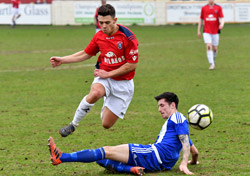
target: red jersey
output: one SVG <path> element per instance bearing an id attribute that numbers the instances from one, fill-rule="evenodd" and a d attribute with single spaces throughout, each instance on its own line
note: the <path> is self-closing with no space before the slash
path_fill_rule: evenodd
<path id="1" fill-rule="evenodd" d="M 95 17 L 97 23 L 96 24 L 96 28 L 101 29 L 100 24 L 99 26 L 98 16 L 98 12 L 99 8 L 97 8 L 96 11 L 94 18 Z"/>
<path id="2" fill-rule="evenodd" d="M 110 71 L 117 69 L 126 63 L 138 63 L 138 42 L 134 34 L 127 28 L 121 25 L 118 25 L 119 29 L 116 33 L 111 36 L 109 36 L 100 31 L 96 33 L 90 43 L 85 50 L 85 52 L 89 55 L 93 56 L 97 54 L 100 50 L 100 54 L 98 58 L 98 64 L 97 69 L 99 66 L 99 68 L 109 72 Z M 132 80 L 135 74 L 135 70 L 122 75 L 117 77 L 115 77 L 111 79 L 118 80 Z"/>
<path id="3" fill-rule="evenodd" d="M 15 8 L 19 8 L 19 0 L 12 0 L 12 7 Z"/>
<path id="4" fill-rule="evenodd" d="M 204 21 L 204 33 L 214 34 L 218 34 L 219 32 L 219 18 L 225 17 L 223 16 L 222 7 L 216 4 L 215 4 L 212 6 L 211 7 L 208 3 L 207 5 L 203 6 L 201 12 L 201 14 L 200 18 Z"/>

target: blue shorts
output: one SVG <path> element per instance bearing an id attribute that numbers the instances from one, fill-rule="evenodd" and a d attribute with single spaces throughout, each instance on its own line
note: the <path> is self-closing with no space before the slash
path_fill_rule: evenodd
<path id="1" fill-rule="evenodd" d="M 162 168 L 157 159 L 154 151 L 152 147 L 152 145 L 131 144 L 130 144 L 129 145 L 129 159 L 127 164 L 133 166 L 139 166 L 144 167 L 146 171 L 158 171 L 162 170 Z"/>

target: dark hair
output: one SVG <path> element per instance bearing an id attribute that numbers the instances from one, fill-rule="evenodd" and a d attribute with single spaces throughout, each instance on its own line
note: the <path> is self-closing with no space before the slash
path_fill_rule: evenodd
<path id="1" fill-rule="evenodd" d="M 115 15 L 115 10 L 113 6 L 109 4 L 105 4 L 107 5 L 102 5 L 98 10 L 98 15 L 103 16 L 108 16 L 109 15 L 113 17 L 114 19 Z"/>
<path id="2" fill-rule="evenodd" d="M 176 109 L 178 109 L 178 105 L 179 101 L 178 97 L 175 93 L 169 92 L 165 92 L 155 97 L 156 100 L 158 101 L 162 99 L 166 99 L 164 100 L 170 104 L 173 102 L 175 103 L 176 107 Z"/>

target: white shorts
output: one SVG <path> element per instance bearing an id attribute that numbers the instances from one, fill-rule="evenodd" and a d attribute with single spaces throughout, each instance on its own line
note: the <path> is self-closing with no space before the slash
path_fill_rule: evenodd
<path id="1" fill-rule="evenodd" d="M 102 119 L 102 114 L 105 107 L 106 107 L 110 110 L 117 116 L 122 119 L 123 119 L 125 114 L 132 99 L 134 92 L 134 84 L 133 79 L 131 80 L 125 80 L 117 81 L 110 78 L 104 79 L 103 79 L 99 77 L 95 77 L 95 78 L 92 84 L 99 83 L 103 85 L 105 89 L 106 94 L 104 98 L 104 102 L 101 113 L 101 117 Z"/>
<path id="2" fill-rule="evenodd" d="M 12 12 L 13 16 L 15 15 L 19 15 L 20 14 L 19 9 L 20 8 L 12 8 Z"/>
<path id="3" fill-rule="evenodd" d="M 219 44 L 219 34 L 215 34 L 203 33 L 204 43 L 207 44 L 212 44 L 212 46 L 218 46 Z"/>

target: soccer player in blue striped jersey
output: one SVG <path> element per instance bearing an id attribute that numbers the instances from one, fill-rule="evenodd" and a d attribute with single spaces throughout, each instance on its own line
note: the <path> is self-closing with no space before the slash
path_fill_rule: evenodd
<path id="1" fill-rule="evenodd" d="M 178 160 L 179 158 L 180 152 L 183 148 L 183 154 L 182 161 L 179 167 L 180 171 L 188 175 L 194 174 L 187 167 L 188 164 L 198 164 L 198 151 L 192 142 L 189 137 L 189 132 L 188 123 L 184 115 L 177 111 L 179 100 L 177 95 L 171 92 L 166 92 L 154 98 L 158 101 L 158 110 L 163 118 L 167 119 L 163 125 L 155 143 L 147 145 L 137 144 L 124 144 L 116 146 L 106 146 L 101 148 L 90 150 L 84 150 L 72 153 L 62 153 L 56 146 L 52 137 L 49 138 L 49 146 L 52 164 L 57 165 L 66 162 L 97 162 L 100 166 L 120 172 L 132 173 L 138 175 L 142 175 L 148 171 L 153 172 L 151 171 L 171 170 Z M 189 162 L 188 159 L 191 151 L 191 159 Z"/>

